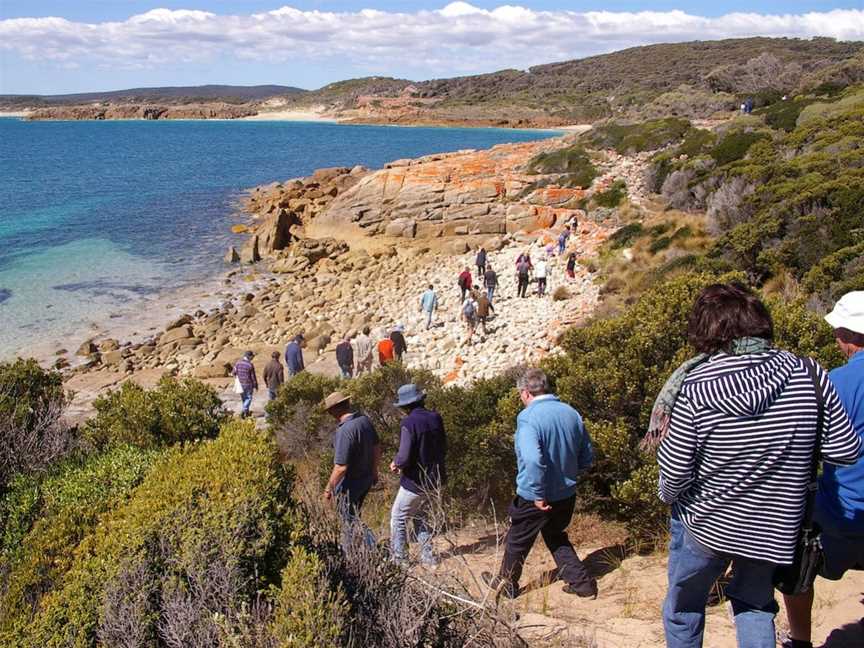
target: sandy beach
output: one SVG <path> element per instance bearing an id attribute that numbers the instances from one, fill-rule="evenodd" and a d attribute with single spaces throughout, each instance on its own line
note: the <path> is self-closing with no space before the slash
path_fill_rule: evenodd
<path id="1" fill-rule="evenodd" d="M 317 122 L 326 122 L 335 123 L 339 121 L 335 118 L 322 116 L 320 113 L 312 111 L 284 110 L 277 110 L 273 111 L 264 111 L 252 116 L 242 118 L 242 120 L 251 121 L 294 121 Z"/>
<path id="2" fill-rule="evenodd" d="M 27 116 L 28 112 L 26 111 L 0 111 L 0 118 L 5 117 L 23 117 Z"/>

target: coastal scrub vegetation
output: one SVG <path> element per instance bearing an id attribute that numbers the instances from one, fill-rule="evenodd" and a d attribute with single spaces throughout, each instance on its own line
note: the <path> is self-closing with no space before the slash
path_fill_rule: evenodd
<path id="1" fill-rule="evenodd" d="M 547 153 L 542 153 L 530 160 L 526 166 L 527 173 L 535 175 L 540 174 L 558 174 L 562 176 L 559 182 L 562 186 L 588 188 L 597 176 L 597 171 L 589 155 L 582 146 L 577 144 Z"/>

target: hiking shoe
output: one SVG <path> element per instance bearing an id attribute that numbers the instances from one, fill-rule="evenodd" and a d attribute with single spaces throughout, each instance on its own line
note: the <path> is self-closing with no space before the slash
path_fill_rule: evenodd
<path id="1" fill-rule="evenodd" d="M 496 593 L 496 600 L 502 596 L 511 599 L 515 599 L 518 595 L 518 588 L 515 584 L 489 572 L 482 572 L 481 578 L 486 585 Z"/>
<path id="2" fill-rule="evenodd" d="M 584 598 L 588 598 L 597 599 L 598 591 L 596 581 L 592 581 L 588 584 L 577 587 L 571 584 L 568 584 L 563 587 L 563 591 L 566 593 L 575 595 Z"/>

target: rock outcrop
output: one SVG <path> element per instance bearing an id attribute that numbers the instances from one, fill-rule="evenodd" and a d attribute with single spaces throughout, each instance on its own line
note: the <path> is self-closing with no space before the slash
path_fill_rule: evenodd
<path id="1" fill-rule="evenodd" d="M 27 114 L 27 120 L 103 120 L 126 119 L 156 120 L 177 119 L 236 119 L 256 115 L 258 110 L 251 106 L 214 102 L 171 105 L 134 104 L 93 104 L 50 107 L 34 109 Z"/>
<path id="2" fill-rule="evenodd" d="M 560 139 L 529 143 L 500 145 L 488 150 L 476 151 L 471 150 L 392 162 L 383 169 L 367 175 L 329 204 L 318 219 L 337 228 L 341 224 L 355 224 L 371 235 L 384 235 L 389 237 L 425 239 L 469 235 L 497 235 L 550 227 L 580 211 L 578 206 L 587 193 L 583 189 L 558 186 L 559 176 L 530 174 L 525 171 L 525 164 L 538 153 L 563 145 Z"/>

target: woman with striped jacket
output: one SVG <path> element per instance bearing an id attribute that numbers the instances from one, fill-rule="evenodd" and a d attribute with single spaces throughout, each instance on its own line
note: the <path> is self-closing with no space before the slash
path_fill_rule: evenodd
<path id="1" fill-rule="evenodd" d="M 668 594 L 662 610 L 668 648 L 701 648 L 707 598 L 716 579 L 732 564 L 733 576 L 726 590 L 734 616 L 739 647 L 774 648 L 775 644 L 774 617 L 778 611 L 771 578 L 777 565 L 792 564 L 802 519 L 817 431 L 818 397 L 824 405 L 821 458 L 835 464 L 851 464 L 858 458 L 862 446 L 824 370 L 818 364 L 773 347 L 772 318 L 760 300 L 742 285 L 711 285 L 698 296 L 689 321 L 688 338 L 700 355 L 681 366 L 667 382 L 655 406 L 649 435 L 659 436 L 660 499 L 672 505 Z M 818 395 L 813 375 L 819 383 Z"/>

